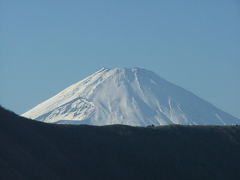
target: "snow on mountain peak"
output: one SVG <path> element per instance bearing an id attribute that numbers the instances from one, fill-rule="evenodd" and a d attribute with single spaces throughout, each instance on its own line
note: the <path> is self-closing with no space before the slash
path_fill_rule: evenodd
<path id="1" fill-rule="evenodd" d="M 163 79 L 153 72 L 140 68 L 115 68 L 111 69 L 103 68 L 95 73 L 65 89 L 56 95 L 23 114 L 23 116 L 46 122 L 59 123 L 91 124 L 96 125 L 121 124 L 140 126 L 144 126 L 152 124 L 156 125 L 177 124 L 235 124 L 240 123 L 238 119 L 222 111 L 191 93 Z"/>

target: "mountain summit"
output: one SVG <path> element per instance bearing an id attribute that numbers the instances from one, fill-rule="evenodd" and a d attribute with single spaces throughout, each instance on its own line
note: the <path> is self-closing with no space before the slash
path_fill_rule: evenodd
<path id="1" fill-rule="evenodd" d="M 158 125 L 176 124 L 197 125 L 222 125 L 239 124 L 240 120 L 224 112 L 193 94 L 163 79 L 153 72 L 139 68 L 118 68 L 110 69 L 104 68 L 82 80 L 72 85 L 51 98 L 38 105 L 22 115 L 23 116 L 41 121 L 52 123 L 66 123 L 99 125 L 122 124 L 137 126 Z"/>

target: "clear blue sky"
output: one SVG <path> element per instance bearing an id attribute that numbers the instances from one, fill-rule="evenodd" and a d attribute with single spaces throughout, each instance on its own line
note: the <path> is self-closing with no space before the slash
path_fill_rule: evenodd
<path id="1" fill-rule="evenodd" d="M 0 104 L 20 114 L 52 96 L 66 87 L 78 81 L 102 67 L 142 67 L 153 71 L 168 80 L 189 90 L 220 108 L 240 118 L 240 0 L 107 0 L 4 0 L 0 0 Z"/>

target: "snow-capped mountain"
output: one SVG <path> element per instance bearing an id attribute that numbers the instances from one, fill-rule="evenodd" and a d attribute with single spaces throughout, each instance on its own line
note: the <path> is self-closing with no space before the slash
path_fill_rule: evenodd
<path id="1" fill-rule="evenodd" d="M 86 124 L 97 125 L 122 124 L 138 126 L 155 125 L 180 124 L 186 124 L 191 125 L 195 124 L 204 125 L 208 124 L 217 125 L 222 125 L 239 124 L 240 120 L 226 113 L 188 91 L 173 84 L 163 79 L 154 73 L 145 69 L 137 68 L 127 69 L 129 68 L 117 68 L 111 69 L 103 68 L 85 79 L 70 86 L 53 97 L 38 105 L 21 116 L 23 116 L 41 121 L 52 123 L 63 123 Z"/>

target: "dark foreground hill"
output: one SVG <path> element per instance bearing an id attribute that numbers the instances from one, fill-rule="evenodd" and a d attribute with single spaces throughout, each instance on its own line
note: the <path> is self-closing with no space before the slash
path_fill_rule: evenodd
<path id="1" fill-rule="evenodd" d="M 47 124 L 26 119 L 0 108 L 0 180 L 72 180 L 76 179 L 89 180 L 168 180 L 204 180 L 208 179 L 215 180 L 240 180 L 240 127 L 235 126 L 229 127 L 199 127 L 176 126 L 154 127 L 143 128 L 126 126 L 119 125 L 99 127 L 82 125 L 74 126 Z"/>

